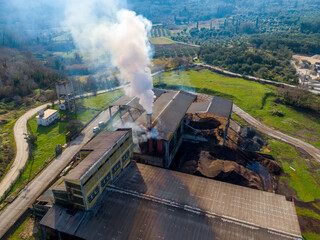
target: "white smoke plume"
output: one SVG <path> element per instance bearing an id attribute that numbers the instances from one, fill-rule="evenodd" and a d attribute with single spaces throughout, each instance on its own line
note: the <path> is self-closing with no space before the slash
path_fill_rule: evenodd
<path id="1" fill-rule="evenodd" d="M 152 113 L 153 100 L 154 98 L 152 77 L 150 68 L 151 62 L 150 58 L 151 54 L 151 48 L 148 39 L 152 26 L 151 22 L 142 16 L 121 7 L 119 1 L 109 0 L 68 0 L 66 4 L 65 20 L 63 25 L 70 29 L 73 39 L 77 47 L 85 55 L 90 54 L 91 58 L 97 61 L 105 60 L 105 64 L 111 64 L 119 69 L 120 73 L 120 77 L 123 82 L 130 82 L 131 86 L 127 92 L 128 96 L 135 96 L 140 98 L 140 103 L 148 113 Z"/>

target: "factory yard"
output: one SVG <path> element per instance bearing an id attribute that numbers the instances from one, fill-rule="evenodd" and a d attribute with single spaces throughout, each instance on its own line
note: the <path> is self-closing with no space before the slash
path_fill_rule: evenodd
<path id="1" fill-rule="evenodd" d="M 276 87 L 252 82 L 237 78 L 231 78 L 214 73 L 207 70 L 192 69 L 188 71 L 173 71 L 164 73 L 159 81 L 154 82 L 159 86 L 174 89 L 182 89 L 210 94 L 220 96 L 234 101 L 234 103 L 261 123 L 272 128 L 288 135 L 309 143 L 318 148 L 320 147 L 320 125 L 319 118 L 311 114 L 306 113 L 282 104 L 274 102 L 276 98 Z M 318 199 L 320 198 L 320 166 L 317 161 L 303 150 L 303 146 L 298 147 L 285 144 L 268 137 L 268 143 L 263 149 L 264 153 L 272 155 L 276 160 L 281 162 L 283 172 L 278 178 L 277 192 L 284 195 L 294 197 L 301 208 L 298 212 L 299 221 L 304 234 L 311 232 L 316 232 L 320 234 L 318 226 L 320 213 L 319 209 L 320 203 Z M 273 115 L 271 109 L 276 109 L 283 113 L 282 117 Z M 233 118 L 244 125 L 245 123 L 234 114 Z"/>
<path id="2" fill-rule="evenodd" d="M 303 232 L 311 231 L 316 232 L 317 217 L 319 213 L 318 207 L 319 191 L 317 163 L 311 158 L 306 161 L 302 151 L 268 138 L 256 132 L 255 142 L 261 142 L 261 151 L 266 155 L 250 154 L 237 149 L 239 143 L 245 134 L 237 123 L 231 121 L 225 148 L 211 145 L 214 144 L 223 144 L 225 129 L 228 122 L 224 117 L 210 113 L 198 113 L 192 114 L 189 125 L 191 128 L 185 134 L 194 133 L 193 128 L 202 133 L 188 143 L 182 143 L 181 148 L 192 152 L 196 151 L 196 154 L 188 154 L 188 158 L 182 158 L 178 151 L 176 159 L 167 158 L 172 161 L 171 167 L 176 170 L 236 184 L 262 190 L 283 194 L 289 199 L 295 199 L 295 205 L 297 206 L 299 222 Z M 252 114 L 257 114 L 274 123 L 281 120 L 277 119 L 268 112 L 272 105 L 274 87 L 259 84 L 250 82 L 251 88 L 247 85 L 245 80 L 226 77 L 202 70 L 198 71 L 165 73 L 162 79 L 164 87 L 175 88 L 170 79 L 175 79 L 175 84 L 186 85 L 186 90 L 190 90 L 191 83 L 196 87 L 195 76 L 205 80 L 201 83 L 206 89 L 195 88 L 196 91 L 205 92 L 232 100 L 243 108 L 249 109 Z M 188 99 L 188 94 L 165 93 L 168 97 L 161 98 L 163 92 L 158 92 L 157 98 L 165 108 L 159 108 L 153 117 L 155 125 L 158 119 L 162 121 L 173 121 L 167 118 L 166 111 L 177 104 L 181 111 L 181 102 L 173 103 L 177 98 Z M 128 99 L 122 98 L 114 106 L 123 106 L 122 115 L 123 119 L 129 121 L 133 119 L 141 121 L 147 116 L 138 111 L 139 107 L 134 99 Z M 149 144 L 140 145 L 148 155 L 152 152 L 162 149 L 158 143 L 153 143 L 154 147 Z M 198 95 L 197 102 L 200 106 L 204 107 L 210 96 Z M 283 120 L 288 116 L 294 116 L 294 109 L 286 109 L 286 106 L 276 106 L 285 109 L 288 113 Z M 142 160 L 152 165 L 158 165 L 151 161 L 160 159 L 148 159 Z M 122 197 L 117 193 L 112 193 L 109 199 Z M 141 203 L 148 211 L 148 203 L 141 199 Z M 125 127 L 119 119 L 114 125 Z M 200 143 L 203 136 L 210 140 L 205 143 Z M 287 126 L 292 132 L 292 127 L 303 128 L 302 124 L 298 126 Z M 308 120 L 316 126 L 316 119 L 312 118 Z M 258 165 L 251 163 L 252 158 L 258 161 Z M 164 137 L 164 140 L 170 140 L 172 135 L 168 134 L 168 138 Z M 232 85 L 238 86 L 238 90 L 232 89 Z M 127 103 L 131 110 L 131 117 L 127 107 Z M 250 97 L 245 96 L 247 92 L 251 92 Z M 273 156 L 275 160 L 270 159 L 267 155 Z M 187 111 L 193 112 L 191 106 Z M 235 112 L 240 115 L 236 106 Z M 93 96 L 89 101 L 95 101 Z M 165 129 L 167 133 L 173 130 Z M 166 163 L 167 159 L 165 158 L 162 164 Z M 132 201 L 138 201 L 135 196 Z M 244 148 L 244 142 L 240 147 Z M 218 113 L 226 116 L 223 112 Z M 315 140 L 312 144 L 317 145 Z M 241 92 L 245 88 L 245 93 Z M 263 122 L 263 118 L 258 119 Z M 304 185 L 309 186 L 304 189 Z M 244 120 L 248 119 L 242 116 Z M 292 168 L 297 170 L 293 172 Z"/>

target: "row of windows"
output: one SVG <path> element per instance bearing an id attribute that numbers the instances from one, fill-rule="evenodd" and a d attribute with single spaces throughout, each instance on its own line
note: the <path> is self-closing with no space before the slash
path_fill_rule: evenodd
<path id="1" fill-rule="evenodd" d="M 83 205 L 83 198 L 77 197 L 78 196 L 74 196 L 73 195 L 72 200 L 74 203 L 79 203 L 77 204 Z"/>
<path id="2" fill-rule="evenodd" d="M 73 192 L 74 194 L 81 195 L 82 197 L 82 192 L 74 189 Z"/>
<path id="3" fill-rule="evenodd" d="M 112 172 L 113 174 L 118 171 L 118 170 L 121 166 L 119 161 L 112 169 Z M 86 186 L 89 182 L 95 175 L 96 174 L 98 173 L 96 172 L 88 178 L 83 184 L 83 186 Z M 130 155 L 129 151 L 127 151 L 122 157 L 122 162 L 125 162 L 126 160 Z M 105 163 L 99 167 L 98 170 L 98 171 L 106 164 L 108 163 Z"/>
<path id="4" fill-rule="evenodd" d="M 50 122 L 58 118 L 58 115 L 56 115 L 49 117 L 48 120 Z"/>
<path id="5" fill-rule="evenodd" d="M 90 204 L 99 193 L 99 189 L 98 186 L 97 186 L 88 197 L 88 201 Z"/>
<path id="6" fill-rule="evenodd" d="M 114 154 L 118 151 L 119 151 L 120 148 L 129 141 L 129 136 L 118 148 L 114 151 L 108 159 L 106 159 L 106 161 L 104 162 L 106 162 L 113 157 Z"/>
<path id="7" fill-rule="evenodd" d="M 81 192 L 81 188 L 80 185 L 74 184 L 66 181 L 66 187 L 67 187 L 80 190 Z"/>
<path id="8" fill-rule="evenodd" d="M 123 163 L 126 162 L 126 161 L 130 155 L 129 149 L 122 157 L 122 161 Z"/>
<path id="9" fill-rule="evenodd" d="M 118 152 L 121 147 L 129 141 L 129 136 L 114 152 L 110 155 L 98 169 L 99 171 L 103 166 L 103 165 L 111 159 L 114 155 L 114 153 L 115 155 L 117 151 Z"/>
<path id="10" fill-rule="evenodd" d="M 53 191 L 55 197 L 57 198 L 64 199 L 68 199 L 68 197 L 66 193 L 62 193 L 55 191 Z"/>
<path id="11" fill-rule="evenodd" d="M 96 172 L 90 176 L 83 184 L 84 187 L 91 179 L 96 173 Z"/>
<path id="12" fill-rule="evenodd" d="M 121 166 L 121 165 L 119 161 L 112 169 L 112 173 L 114 174 L 118 171 Z"/>
<path id="13" fill-rule="evenodd" d="M 109 173 L 105 176 L 107 177 L 104 177 L 101 181 L 101 186 L 103 187 L 109 182 L 111 178 L 111 174 Z"/>

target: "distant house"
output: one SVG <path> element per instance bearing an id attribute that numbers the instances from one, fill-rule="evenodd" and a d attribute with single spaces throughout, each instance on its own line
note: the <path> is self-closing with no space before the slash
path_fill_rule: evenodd
<path id="1" fill-rule="evenodd" d="M 43 109 L 38 112 L 39 115 L 35 118 L 37 119 L 38 126 L 47 126 L 54 122 L 55 121 L 59 118 L 57 110 L 49 109 L 45 110 Z"/>
<path id="2" fill-rule="evenodd" d="M 316 62 L 314 65 L 315 70 L 320 70 L 320 62 Z"/>

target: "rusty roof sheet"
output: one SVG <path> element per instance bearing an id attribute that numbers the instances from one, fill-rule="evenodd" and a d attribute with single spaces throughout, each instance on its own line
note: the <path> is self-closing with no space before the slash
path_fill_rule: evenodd
<path id="1" fill-rule="evenodd" d="M 233 102 L 224 98 L 214 96 L 209 109 L 208 112 L 225 118 L 229 118 L 230 117 L 232 112 Z"/>
<path id="2" fill-rule="evenodd" d="M 195 95 L 182 91 L 171 91 L 162 94 L 154 103 L 152 111 L 152 124 L 157 130 L 159 134 L 159 138 L 163 139 L 168 141 L 172 135 L 179 125 L 181 121 L 184 117 L 188 108 L 189 108 L 192 102 L 196 99 Z M 136 120 L 136 124 L 148 126 L 147 119 L 147 113 L 145 112 Z"/>
<path id="3" fill-rule="evenodd" d="M 163 204 L 159 202 L 146 199 L 114 191 L 106 190 L 95 209 L 89 212 L 82 211 L 78 211 L 73 215 L 57 205 L 50 209 L 45 217 L 41 220 L 40 224 L 47 227 L 84 239 L 93 240 L 116 239 L 170 239 L 185 240 L 198 239 L 205 240 L 226 239 L 230 240 L 247 239 L 270 239 L 274 240 L 293 239 L 297 239 L 265 229 L 253 227 L 249 225 L 241 224 L 236 221 L 225 219 L 221 217 L 215 217 L 193 211 L 189 211 L 169 204 Z"/>
<path id="4" fill-rule="evenodd" d="M 90 211 L 78 211 L 74 213 L 68 213 L 66 209 L 56 206 L 48 212 L 46 216 L 41 220 L 40 224 L 84 239 L 158 239 L 226 239 L 230 240 L 247 239 L 298 239 L 301 235 L 293 202 L 287 202 L 283 196 L 273 194 L 186 174 L 132 162 L 103 193 Z M 232 214 L 232 212 L 240 213 L 241 217 Z"/>
<path id="5" fill-rule="evenodd" d="M 187 113 L 195 114 L 196 113 L 207 113 L 209 109 L 211 102 L 194 102 L 194 104 L 193 102 L 187 111 Z"/>
<path id="6" fill-rule="evenodd" d="M 85 215 L 85 211 L 75 211 L 77 212 L 70 211 L 63 207 L 56 205 L 54 205 L 41 220 L 40 223 L 41 224 L 50 228 L 73 235 L 76 232 L 80 225 L 82 220 Z"/>
<path id="7" fill-rule="evenodd" d="M 79 181 L 107 152 L 111 150 L 114 146 L 128 131 L 123 131 L 117 130 L 119 131 L 104 131 L 99 134 L 92 140 L 81 149 L 87 151 L 93 151 L 84 159 L 72 170 L 70 172 L 65 178 L 67 180 L 74 180 Z"/>
<path id="8" fill-rule="evenodd" d="M 125 169 L 121 177 L 112 184 L 123 191 L 139 193 L 147 196 L 151 196 L 155 199 L 164 200 L 176 205 L 185 206 L 191 209 L 198 210 L 205 213 L 223 217 L 230 219 L 235 219 L 241 223 L 254 225 L 254 226 L 268 229 L 294 236 L 300 237 L 301 234 L 294 203 L 286 200 L 285 196 L 222 182 L 196 176 L 154 167 L 147 165 L 133 163 Z"/>
<path id="9" fill-rule="evenodd" d="M 188 110 L 187 109 L 187 113 L 193 114 L 200 113 L 211 113 L 225 118 L 229 118 L 232 111 L 233 104 L 232 101 L 227 100 L 227 99 L 215 96 L 214 96 L 211 102 L 198 102 L 192 103 Z"/>

